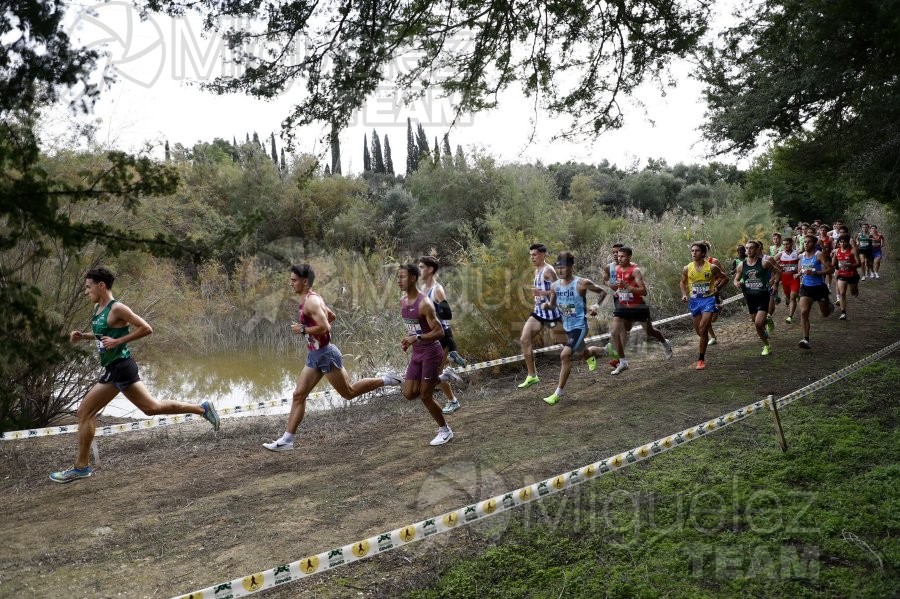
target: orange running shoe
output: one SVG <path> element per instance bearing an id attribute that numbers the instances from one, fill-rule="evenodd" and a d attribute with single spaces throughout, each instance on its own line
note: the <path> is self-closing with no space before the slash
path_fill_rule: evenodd
<path id="1" fill-rule="evenodd" d="M 698 360 L 696 366 L 696 370 L 701 370 L 705 369 L 705 361 L 703 360 Z"/>

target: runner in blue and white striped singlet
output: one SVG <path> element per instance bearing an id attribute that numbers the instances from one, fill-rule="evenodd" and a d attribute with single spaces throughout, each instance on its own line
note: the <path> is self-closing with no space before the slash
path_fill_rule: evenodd
<path id="1" fill-rule="evenodd" d="M 559 310 L 555 308 L 544 310 L 541 304 L 549 300 L 551 284 L 558 279 L 555 269 L 545 262 L 547 249 L 545 245 L 538 243 L 530 245 L 529 251 L 531 262 L 535 269 L 533 284 L 529 290 L 532 294 L 534 302 L 533 310 L 524 324 L 520 339 L 528 373 L 526 379 L 519 387 L 524 389 L 539 382 L 535 367 L 532 340 L 544 327 L 549 327 L 554 335 L 556 343 L 565 343 L 567 338 L 562 326 L 557 326 L 561 321 L 561 316 Z"/>

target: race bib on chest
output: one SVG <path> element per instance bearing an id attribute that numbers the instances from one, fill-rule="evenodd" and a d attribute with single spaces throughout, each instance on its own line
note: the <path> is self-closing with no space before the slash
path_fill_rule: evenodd
<path id="1" fill-rule="evenodd" d="M 422 333 L 420 324 L 417 319 L 404 319 L 404 324 L 406 328 L 407 335 L 413 336 L 418 335 Z"/>
<path id="2" fill-rule="evenodd" d="M 571 317 L 575 315 L 576 311 L 576 306 L 572 304 L 563 304 L 559 306 L 560 313 L 564 316 Z"/>
<path id="3" fill-rule="evenodd" d="M 792 273 L 797 271 L 797 264 L 795 263 L 792 263 L 788 264 L 782 264 L 782 271 L 785 273 Z"/>
<path id="4" fill-rule="evenodd" d="M 620 291 L 617 293 L 620 302 L 631 302 L 634 300 L 634 296 L 633 292 Z"/>
<path id="5" fill-rule="evenodd" d="M 692 297 L 696 298 L 705 297 L 709 295 L 710 288 L 710 283 L 694 283 L 692 286 Z"/>

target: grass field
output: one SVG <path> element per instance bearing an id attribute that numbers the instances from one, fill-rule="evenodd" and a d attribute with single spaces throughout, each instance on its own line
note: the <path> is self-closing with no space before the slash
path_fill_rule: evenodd
<path id="1" fill-rule="evenodd" d="M 782 454 L 775 441 L 773 421 L 766 412 L 688 446 L 573 489 L 566 495 L 530 504 L 513 518 L 500 538 L 483 545 L 468 558 L 449 563 L 434 586 L 408 594 L 411 599 L 517 597 L 789 596 L 882 597 L 897 596 L 900 553 L 900 434 L 898 430 L 900 359 L 895 356 L 787 407 L 781 414 L 790 450 Z"/>

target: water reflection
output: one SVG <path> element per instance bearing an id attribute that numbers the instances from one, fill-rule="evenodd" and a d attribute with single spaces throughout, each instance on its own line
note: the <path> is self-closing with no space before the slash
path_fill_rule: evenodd
<path id="1" fill-rule="evenodd" d="M 164 356 L 152 361 L 139 358 L 141 379 L 156 398 L 197 403 L 210 399 L 218 408 L 245 406 L 262 401 L 290 398 L 305 360 L 305 350 L 290 353 L 282 352 L 254 351 L 200 356 Z M 321 411 L 345 406 L 348 402 L 334 392 L 323 377 L 314 392 L 332 390 L 332 396 L 324 398 L 312 399 L 307 403 L 307 411 Z M 110 417 L 145 418 L 144 414 L 122 395 L 118 395 L 103 412 Z M 345 355 L 344 364 L 353 377 L 355 360 L 353 355 Z M 288 412 L 289 407 L 268 409 L 265 413 L 275 414 Z"/>

